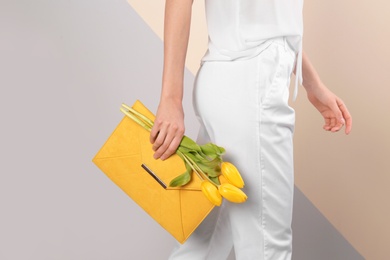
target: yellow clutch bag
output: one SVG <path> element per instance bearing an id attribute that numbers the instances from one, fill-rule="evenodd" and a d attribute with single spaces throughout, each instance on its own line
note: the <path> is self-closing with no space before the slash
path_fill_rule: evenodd
<path id="1" fill-rule="evenodd" d="M 152 145 L 149 140 L 150 133 L 128 117 L 125 115 L 92 160 L 100 169 L 106 175 L 178 241 L 183 244 L 192 233 L 212 210 L 214 206 L 203 194 L 201 190 L 201 181 L 196 176 L 192 176 L 191 181 L 184 186 L 175 188 L 168 186 L 171 180 L 186 171 L 185 165 L 182 159 L 176 154 L 163 161 L 154 159 Z M 132 108 L 141 113 L 153 121 L 155 116 L 137 99 Z"/>

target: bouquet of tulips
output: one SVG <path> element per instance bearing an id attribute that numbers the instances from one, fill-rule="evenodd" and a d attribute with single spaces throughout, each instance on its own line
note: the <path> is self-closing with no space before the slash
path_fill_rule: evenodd
<path id="1" fill-rule="evenodd" d="M 212 143 L 208 143 L 203 145 L 199 145 L 187 136 L 183 136 L 180 144 L 176 152 L 182 159 L 186 167 L 186 171 L 182 174 L 176 177 L 170 182 L 169 186 L 174 187 L 185 186 L 191 179 L 191 173 L 194 172 L 201 180 L 201 190 L 210 202 L 219 207 L 222 202 L 222 197 L 234 203 L 241 203 L 247 201 L 247 196 L 240 188 L 244 188 L 244 182 L 238 170 L 232 163 L 223 161 L 221 156 L 225 153 L 225 149 Z M 121 111 L 127 116 L 144 128 L 150 132 L 153 126 L 154 122 L 142 114 L 122 102 Z M 222 174 L 228 182 L 221 184 L 218 177 Z"/>

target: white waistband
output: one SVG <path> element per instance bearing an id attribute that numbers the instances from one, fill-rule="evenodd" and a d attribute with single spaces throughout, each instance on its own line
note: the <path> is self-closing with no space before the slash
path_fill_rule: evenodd
<path id="1" fill-rule="evenodd" d="M 209 41 L 208 47 L 207 51 L 201 60 L 201 65 L 206 61 L 224 61 L 243 60 L 252 58 L 260 53 L 269 46 L 272 42 L 277 41 L 284 42 L 285 48 L 289 48 L 295 52 L 294 48 L 290 46 L 287 40 L 287 36 L 279 36 L 281 37 L 273 38 L 269 39 L 254 47 L 249 49 L 237 51 L 225 50 L 217 49 L 211 41 Z M 293 97 L 293 101 L 295 101 L 297 97 L 299 85 L 303 83 L 302 68 L 302 38 L 299 44 L 299 49 L 296 55 L 296 61 L 294 65 L 296 66 L 295 77 L 295 83 Z"/>

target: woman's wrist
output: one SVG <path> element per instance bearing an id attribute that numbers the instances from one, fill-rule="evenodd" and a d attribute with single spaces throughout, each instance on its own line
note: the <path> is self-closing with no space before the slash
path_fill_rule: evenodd
<path id="1" fill-rule="evenodd" d="M 305 52 L 303 52 L 302 68 L 303 80 L 302 84 L 306 91 L 310 92 L 319 88 L 325 87 L 318 74 Z"/>
<path id="2" fill-rule="evenodd" d="M 318 78 L 317 80 L 305 80 L 302 85 L 305 88 L 306 92 L 310 92 L 316 90 L 325 86 L 322 81 Z"/>
<path id="3" fill-rule="evenodd" d="M 182 92 L 180 94 L 180 91 L 171 91 L 167 93 L 162 92 L 160 99 L 160 102 L 168 102 L 172 104 L 182 105 L 182 101 L 183 97 Z"/>
<path id="4" fill-rule="evenodd" d="M 177 103 L 181 103 L 183 98 L 183 80 L 171 78 L 171 80 L 168 80 L 164 78 L 162 84 L 161 92 L 160 101 L 167 101 Z M 177 77 L 180 78 L 180 76 Z"/>

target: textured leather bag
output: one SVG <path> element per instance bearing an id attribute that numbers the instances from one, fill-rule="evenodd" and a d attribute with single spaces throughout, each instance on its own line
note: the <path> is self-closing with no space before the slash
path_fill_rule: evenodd
<path id="1" fill-rule="evenodd" d="M 191 182 L 184 186 L 176 188 L 168 187 L 169 182 L 174 178 L 186 171 L 184 163 L 180 157 L 175 154 L 163 161 L 154 159 L 152 145 L 149 140 L 150 133 L 131 119 L 125 115 L 92 160 L 100 169 L 106 175 L 178 241 L 183 244 L 214 207 L 202 193 L 200 185 L 201 182 L 193 172 Z M 148 117 L 149 119 L 154 120 L 155 116 L 137 99 L 132 108 Z"/>

